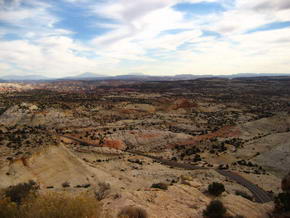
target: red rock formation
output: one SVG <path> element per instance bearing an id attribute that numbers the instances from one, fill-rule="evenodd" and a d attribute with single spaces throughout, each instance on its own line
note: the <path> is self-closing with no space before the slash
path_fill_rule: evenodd
<path id="1" fill-rule="evenodd" d="M 116 149 L 121 150 L 125 149 L 126 146 L 125 145 L 123 142 L 124 141 L 118 140 L 110 140 L 106 139 L 103 145 L 103 147 L 107 147 Z"/>

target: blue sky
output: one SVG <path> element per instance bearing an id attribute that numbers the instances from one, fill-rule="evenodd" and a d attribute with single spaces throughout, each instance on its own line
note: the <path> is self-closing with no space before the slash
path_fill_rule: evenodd
<path id="1" fill-rule="evenodd" d="M 266 24 L 253 29 L 249 31 L 248 32 L 248 33 L 252 33 L 262 31 L 276 30 L 277 29 L 290 28 L 290 21 L 283 21 L 281 22 L 275 22 Z"/>
<path id="2" fill-rule="evenodd" d="M 188 73 L 193 74 L 228 74 L 254 72 L 259 73 L 290 73 L 290 37 L 290 5 L 288 0 L 232 0 L 140 0 L 136 1 L 124 0 L 0 0 L 0 75 L 21 74 L 38 74 L 53 77 L 69 76 L 89 72 L 114 75 L 138 72 L 153 75 L 172 75 Z"/>
<path id="3" fill-rule="evenodd" d="M 173 8 L 178 11 L 185 12 L 187 16 L 188 15 L 194 16 L 197 15 L 205 15 L 213 13 L 217 13 L 222 12 L 226 10 L 223 6 L 223 5 L 217 2 L 207 2 L 203 1 L 205 2 L 199 2 L 195 3 L 185 2 L 174 5 Z"/>

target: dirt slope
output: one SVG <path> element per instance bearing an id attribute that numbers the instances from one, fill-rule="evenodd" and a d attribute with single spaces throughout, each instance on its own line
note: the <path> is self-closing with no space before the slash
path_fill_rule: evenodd
<path id="1" fill-rule="evenodd" d="M 20 182 L 25 182 L 31 179 L 35 180 L 43 187 L 50 186 L 61 187 L 62 183 L 67 181 L 74 185 L 91 183 L 93 184 L 97 182 L 96 174 L 98 173 L 100 175 L 105 174 L 89 167 L 81 160 L 77 158 L 67 149 L 63 146 L 52 146 L 40 152 L 32 155 L 30 158 L 24 159 L 15 160 L 12 162 L 8 163 L 0 169 L 0 178 L 1 176 L 0 188 L 6 187 L 12 184 L 16 184 Z"/>

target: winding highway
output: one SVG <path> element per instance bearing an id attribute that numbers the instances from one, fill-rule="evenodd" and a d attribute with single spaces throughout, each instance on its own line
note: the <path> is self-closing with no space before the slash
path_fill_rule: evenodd
<path id="1" fill-rule="evenodd" d="M 261 188 L 254 184 L 249 181 L 243 177 L 234 172 L 230 171 L 216 169 L 217 172 L 226 177 L 232 180 L 245 187 L 252 193 L 254 198 L 256 202 L 261 203 L 265 203 L 269 202 L 273 200 L 273 197 L 267 192 Z"/>
<path id="2" fill-rule="evenodd" d="M 215 169 L 215 171 L 224 176 L 232 180 L 248 189 L 253 195 L 255 201 L 259 203 L 266 203 L 272 201 L 273 201 L 273 197 L 266 191 L 249 181 L 243 177 L 234 172 L 226 170 Z M 146 157 L 167 166 L 179 168 L 187 170 L 198 170 L 202 169 L 206 170 L 211 168 L 201 167 L 186 163 L 179 163 L 175 161 L 165 159 L 142 153 L 143 152 L 134 151 L 136 152 L 125 151 L 128 153 L 132 154 Z M 81 144 L 85 146 L 89 146 L 100 147 L 99 145 L 93 144 L 88 143 L 76 138 L 69 136 L 62 136 L 64 135 L 60 136 L 71 140 L 72 140 Z"/>

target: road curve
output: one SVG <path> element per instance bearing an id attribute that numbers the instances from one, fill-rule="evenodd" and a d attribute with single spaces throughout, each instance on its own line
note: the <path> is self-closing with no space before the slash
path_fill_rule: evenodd
<path id="1" fill-rule="evenodd" d="M 100 145 L 92 144 L 84 141 L 80 139 L 76 138 L 70 136 L 60 135 L 60 137 L 66 138 L 74 141 L 79 143 L 80 144 L 84 146 L 89 146 L 98 147 L 102 147 Z"/>
<path id="2" fill-rule="evenodd" d="M 178 163 L 178 162 L 166 159 L 164 159 L 150 155 L 142 153 L 143 152 L 135 151 L 136 152 L 130 151 L 132 152 L 126 151 L 128 153 L 141 156 L 147 157 L 152 159 L 164 165 L 170 166 L 171 167 L 175 167 L 190 170 L 207 169 L 209 168 L 207 168 L 198 166 L 190 164 L 182 163 Z"/>
<path id="3" fill-rule="evenodd" d="M 234 172 L 225 170 L 215 169 L 218 173 L 234 181 L 248 189 L 253 195 L 255 201 L 259 203 L 265 203 L 269 202 L 273 200 L 273 197 L 267 192 L 261 188 L 254 184 L 249 181 L 243 177 Z M 201 167 L 186 163 L 179 163 L 175 161 L 165 159 L 146 154 L 143 153 L 138 151 L 132 152 L 134 151 L 126 151 L 126 152 L 131 154 L 138 155 L 153 159 L 153 160 L 167 166 L 179 168 L 187 170 L 198 170 L 202 169 L 206 170 L 211 168 Z M 89 146 L 100 147 L 100 146 L 95 144 L 91 144 L 76 138 L 69 136 L 62 136 L 64 135 L 60 136 L 77 142 L 85 146 Z"/>
<path id="4" fill-rule="evenodd" d="M 265 203 L 269 202 L 273 200 L 272 196 L 267 192 L 261 188 L 247 180 L 243 177 L 231 171 L 222 170 L 218 169 L 215 169 L 218 173 L 234 181 L 248 189 L 253 195 L 254 200 L 259 203 Z M 160 163 L 171 167 L 175 167 L 184 169 L 188 170 L 209 169 L 211 168 L 209 168 L 197 166 L 191 164 L 183 163 L 179 163 L 175 161 L 164 159 L 141 153 L 142 152 L 128 152 L 130 153 L 150 158 Z"/>
<path id="5" fill-rule="evenodd" d="M 217 172 L 226 177 L 230 179 L 247 188 L 252 193 L 254 198 L 256 202 L 262 203 L 266 203 L 272 201 L 273 199 L 271 195 L 267 192 L 261 188 L 254 184 L 249 181 L 243 177 L 231 171 L 222 170 L 216 169 Z"/>

